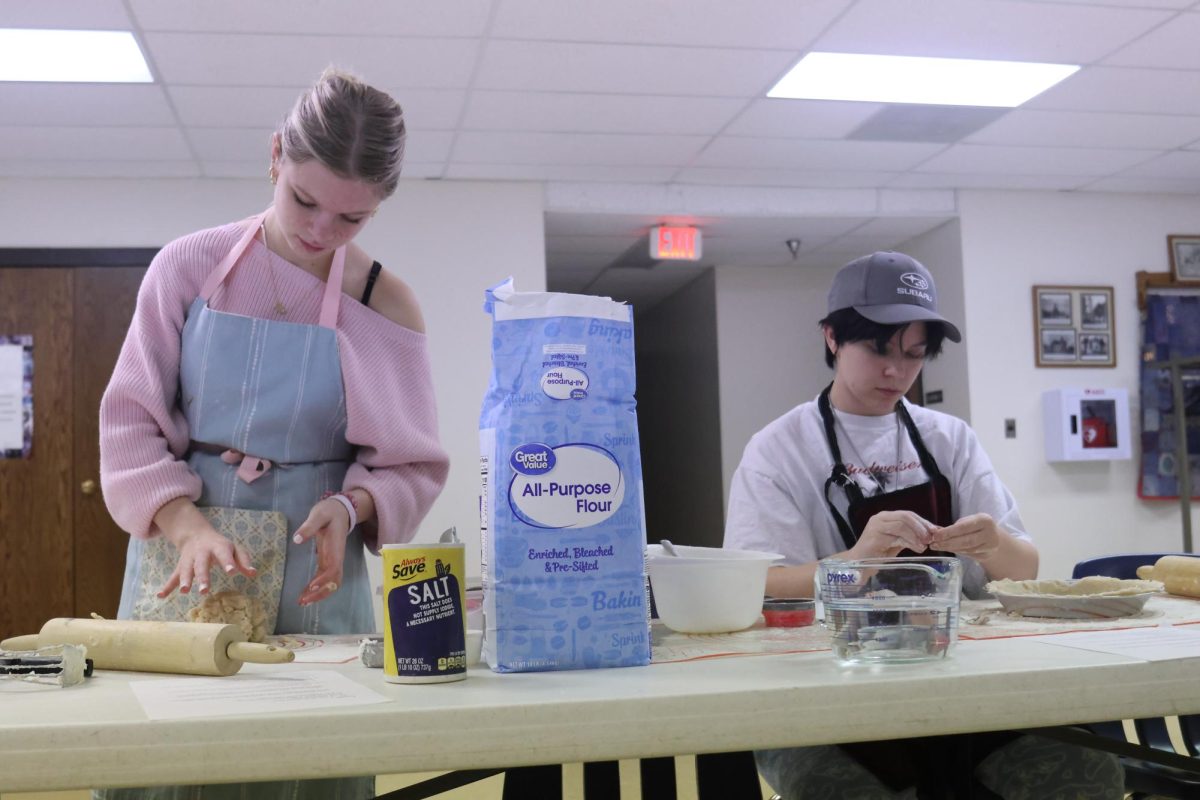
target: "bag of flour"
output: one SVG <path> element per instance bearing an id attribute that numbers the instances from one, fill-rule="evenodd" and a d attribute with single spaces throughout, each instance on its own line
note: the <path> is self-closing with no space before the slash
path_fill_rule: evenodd
<path id="1" fill-rule="evenodd" d="M 558 293 L 514 292 L 511 279 L 487 291 L 484 309 L 493 315 L 492 374 L 480 417 L 481 471 L 481 528 L 485 617 L 484 656 L 492 669 L 502 672 L 610 667 L 648 664 L 651 655 L 644 555 L 646 540 L 635 402 L 635 365 L 631 307 L 606 298 Z"/>

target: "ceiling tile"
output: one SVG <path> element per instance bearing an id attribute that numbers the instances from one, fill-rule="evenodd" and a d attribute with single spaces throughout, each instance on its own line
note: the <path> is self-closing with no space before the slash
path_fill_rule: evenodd
<path id="1" fill-rule="evenodd" d="M 418 0 L 309 0 L 299 3 L 294 0 L 202 0 L 128 0 L 139 25 L 147 31 L 242 32 L 337 35 L 376 35 L 382 32 L 402 36 L 480 36 L 484 31 L 489 11 L 490 0 L 439 0 L 431 3 Z"/>
<path id="2" fill-rule="evenodd" d="M 1014 147 L 959 144 L 951 147 L 917 167 L 916 172 L 1026 174 L 1098 176 L 1128 167 L 1152 157 L 1154 151 L 1142 150 L 1059 147 Z"/>
<path id="3" fill-rule="evenodd" d="M 21 158 L 35 159 L 62 159 L 67 162 L 83 162 L 88 159 L 137 161 L 188 160 L 191 155 L 178 129 L 166 127 L 119 128 L 115 127 L 0 127 L 0 154 L 20 153 Z"/>
<path id="4" fill-rule="evenodd" d="M 443 162 L 448 158 L 454 135 L 452 131 L 415 130 L 408 133 L 405 144 L 404 158 L 405 162 L 422 163 Z"/>
<path id="5" fill-rule="evenodd" d="M 145 178 L 188 178 L 200 176 L 200 170 L 193 160 L 148 160 L 142 161 L 120 160 L 86 160 L 21 158 L 17 159 L 0 159 L 0 177 L 54 178 L 105 178 L 122 179 Z"/>
<path id="6" fill-rule="evenodd" d="M 0 82 L 0 125 L 69 126 L 162 126 L 176 123 L 161 86 L 149 84 L 92 84 Z"/>
<path id="7" fill-rule="evenodd" d="M 205 127 L 222 126 L 256 128 L 271 131 L 287 115 L 303 89 L 297 87 L 183 86 L 173 85 L 167 88 L 181 121 L 186 125 Z"/>
<path id="8" fill-rule="evenodd" d="M 715 134 L 745 105 L 743 100 L 728 98 L 490 91 L 473 91 L 470 96 L 462 126 L 467 130 L 495 130 L 561 132 Z"/>
<path id="9" fill-rule="evenodd" d="M 624 239 L 627 244 L 637 237 L 644 235 L 651 226 L 662 223 L 685 224 L 702 224 L 708 221 L 695 218 L 682 218 L 669 215 L 643 214 L 601 214 L 558 212 L 551 211 L 544 214 L 547 237 L 592 237 L 607 238 L 615 243 Z"/>
<path id="10" fill-rule="evenodd" d="M 1102 6 L 1161 9 L 1182 9 L 1194 5 L 1197 0 L 1028 0 L 1029 2 L 1044 3 L 1060 3 Z"/>
<path id="11" fill-rule="evenodd" d="M 957 142 L 1008 113 L 1009 109 L 990 107 L 974 107 L 916 104 L 889 104 L 882 109 L 849 134 L 846 138 L 861 141 Z"/>
<path id="12" fill-rule="evenodd" d="M 295 87 L 300 89 L 314 81 L 328 65 L 335 64 L 365 78 L 371 85 L 397 87 L 453 88 L 466 87 L 475 58 L 476 40 L 377 37 L 291 36 L 255 34 L 147 33 L 144 39 L 160 76 L 171 84 Z"/>
<path id="13" fill-rule="evenodd" d="M 582 164 L 492 164 L 451 162 L 446 177 L 456 179 L 513 180 L 660 183 L 667 182 L 678 169 L 673 166 L 597 166 Z"/>
<path id="14" fill-rule="evenodd" d="M 1146 113 L 1200 116 L 1200 74 L 1190 71 L 1107 67 L 1090 67 L 1082 70 L 1061 83 L 1029 101 L 1024 107 L 1032 109 Z"/>
<path id="15" fill-rule="evenodd" d="M 271 129 L 239 128 L 192 128 L 189 132 L 189 138 L 193 145 L 197 154 L 201 159 L 214 161 L 223 160 L 258 162 L 259 166 L 258 172 L 264 173 L 270 162 Z"/>
<path id="16" fill-rule="evenodd" d="M 881 186 L 900 173 L 896 172 L 846 170 L 842 171 L 827 171 L 774 168 L 741 168 L 689 167 L 679 171 L 674 180 L 679 183 L 715 185 L 784 186 L 814 188 L 868 188 Z"/>
<path id="17" fill-rule="evenodd" d="M 708 139 L 702 136 L 611 134 L 551 134 L 466 131 L 459 135 L 453 153 L 453 163 L 541 164 L 637 166 L 681 165 L 691 158 Z"/>
<path id="18" fill-rule="evenodd" d="M 121 0 L 90 0 L 84 4 L 76 0 L 42 0 L 18 2 L 7 0 L 0 15 L 0 27 L 64 29 L 130 30 L 133 26 Z"/>
<path id="19" fill-rule="evenodd" d="M 1131 167 L 1123 172 L 1121 177 L 1144 176 L 1170 178 L 1185 178 L 1200 179 L 1200 151 L 1177 151 L 1165 154 Z"/>
<path id="20" fill-rule="evenodd" d="M 860 0 L 811 46 L 813 50 L 858 53 L 1016 60 L 1084 64 L 1098 60 L 1127 42 L 1130 37 L 1149 30 L 1171 16 L 1171 11 L 1070 5 L 998 0 Z"/>
<path id="21" fill-rule="evenodd" d="M 906 240 L 928 232 L 949 221 L 952 217 L 939 216 L 935 217 L 882 217 L 870 220 L 854 230 L 851 236 L 878 236 L 895 237 L 899 239 Z"/>
<path id="22" fill-rule="evenodd" d="M 871 103 L 763 98 L 755 101 L 723 131 L 728 135 L 746 136 L 789 137 L 811 139 L 841 139 L 885 106 L 883 104 Z"/>
<path id="23" fill-rule="evenodd" d="M 820 141 L 722 136 L 712 142 L 694 162 L 694 166 L 711 166 L 806 169 L 820 171 L 844 170 L 895 171 L 908 169 L 944 149 L 942 144 L 844 141 Z"/>
<path id="24" fill-rule="evenodd" d="M 298 88 L 230 87 L 208 86 L 176 86 L 169 89 L 172 100 L 184 124 L 203 126 L 226 125 L 240 127 L 256 127 L 273 130 L 289 111 L 303 90 Z M 402 89 L 390 92 L 404 109 L 406 126 L 409 130 L 426 129 L 453 129 L 456 124 L 465 92 L 456 90 Z"/>
<path id="25" fill-rule="evenodd" d="M 1085 191 L 1145 193 L 1152 194 L 1180 194 L 1195 195 L 1200 193 L 1200 180 L 1194 178 L 1155 177 L 1141 176 L 1131 177 L 1115 176 L 1097 180 L 1082 187 Z"/>
<path id="26" fill-rule="evenodd" d="M 1187 69 L 1200 69 L 1200 48 L 1196 45 L 1200 36 L 1200 13 L 1183 13 L 1105 58 L 1103 63 L 1111 65 Z"/>
<path id="27" fill-rule="evenodd" d="M 407 180 L 430 179 L 440 180 L 444 177 L 445 161 L 433 162 L 422 162 L 410 161 L 406 159 L 402 169 L 401 183 Z"/>
<path id="28" fill-rule="evenodd" d="M 199 157 L 208 160 L 231 160 L 262 161 L 262 172 L 269 160 L 271 130 L 248 128 L 192 128 L 189 135 Z M 443 162 L 448 154 L 453 133 L 448 131 L 414 131 L 408 135 L 405 146 L 405 160 L 415 162 Z"/>
<path id="29" fill-rule="evenodd" d="M 1015 174 L 991 173 L 987 174 L 915 172 L 902 175 L 894 179 L 888 186 L 896 188 L 931 189 L 981 188 L 992 189 L 1046 190 L 1050 191 L 1071 190 L 1086 184 L 1092 178 L 1075 175 Z"/>
<path id="30" fill-rule="evenodd" d="M 596 2 L 592 0 L 524 0 L 499 4 L 491 34 L 501 38 L 763 48 L 801 50 L 850 4 L 850 0 L 755 0 L 752 7 L 721 0 L 656 0 L 652 2 Z"/>
<path id="31" fill-rule="evenodd" d="M 839 216 L 823 217 L 801 217 L 777 216 L 773 217 L 728 217 L 715 219 L 704 225 L 706 234 L 715 239 L 731 238 L 757 240 L 766 240 L 782 242 L 788 238 L 797 237 L 807 240 L 822 238 L 830 239 L 846 234 L 865 223 L 868 218 Z"/>
<path id="32" fill-rule="evenodd" d="M 1015 109 L 1002 118 L 967 138 L 967 143 L 1038 146 L 1159 148 L 1170 149 L 1182 146 L 1200 138 L 1200 116 L 1179 116 L 1136 114 L 1046 111 Z"/>
<path id="33" fill-rule="evenodd" d="M 266 173 L 261 159 L 245 160 L 230 160 L 217 158 L 203 160 L 202 165 L 204 176 L 215 178 L 242 178 L 265 181 Z M 444 166 L 443 162 L 433 163 L 423 163 L 406 160 L 402 168 L 401 184 L 409 180 L 416 180 L 440 176 Z"/>
<path id="34" fill-rule="evenodd" d="M 633 45 L 501 41 L 486 44 L 475 84 L 476 88 L 491 89 L 728 97 L 748 97 L 764 94 L 794 59 L 792 51 L 641 46 Z"/>

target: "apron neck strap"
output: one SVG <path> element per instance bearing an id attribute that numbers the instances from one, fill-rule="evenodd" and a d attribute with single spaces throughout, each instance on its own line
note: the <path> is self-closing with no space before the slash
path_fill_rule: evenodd
<path id="1" fill-rule="evenodd" d="M 834 461 L 835 471 L 844 473 L 845 469 L 837 441 L 835 422 L 829 397 L 833 383 L 831 383 L 821 392 L 818 398 L 818 408 L 823 425 L 826 441 Z"/>
<path id="2" fill-rule="evenodd" d="M 208 276 L 200 292 L 200 298 L 207 302 L 213 297 L 249 245 L 265 219 L 266 210 L 248 220 L 244 229 L 236 245 L 227 253 L 219 264 Z"/>
<path id="3" fill-rule="evenodd" d="M 346 252 L 346 246 L 344 245 L 335 251 L 323 295 L 319 321 L 320 325 L 326 328 L 335 329 L 336 327 L 342 287 Z"/>
<path id="4" fill-rule="evenodd" d="M 862 501 L 863 495 L 859 485 L 850 477 L 842 459 L 835 429 L 835 423 L 829 396 L 832 387 L 832 383 L 821 392 L 818 398 L 818 408 L 823 424 L 826 440 L 834 462 L 829 478 L 825 481 L 824 492 L 827 505 L 831 512 L 840 535 L 847 549 L 853 548 L 858 538 L 846 520 L 839 512 L 829 496 L 831 485 L 842 487 L 851 503 Z"/>
<path id="5" fill-rule="evenodd" d="M 201 290 L 200 297 L 207 303 L 222 285 L 263 224 L 267 213 L 264 211 L 248 220 L 237 243 L 224 257 L 215 269 L 210 273 Z M 319 321 L 321 327 L 335 329 L 338 316 L 346 253 L 344 244 L 334 252 L 330 270 L 323 293 Z"/>

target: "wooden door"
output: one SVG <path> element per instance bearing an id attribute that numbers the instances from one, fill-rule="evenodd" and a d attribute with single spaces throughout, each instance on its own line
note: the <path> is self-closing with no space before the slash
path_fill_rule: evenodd
<path id="1" fill-rule="evenodd" d="M 99 490 L 98 407 L 130 320 L 144 267 L 95 267 L 15 268 L 0 268 L 0 334 L 32 334 L 34 358 L 33 404 L 34 424 L 32 459 L 0 459 L 0 637 L 37 631 L 46 620 L 57 616 L 116 615 L 128 538 L 109 517 Z M 96 489 L 83 485 L 93 480 Z"/>
<path id="2" fill-rule="evenodd" d="M 71 316 L 73 299 L 71 270 L 57 269 L 0 269 L 0 335 L 33 334 L 33 447 L 30 459 L 0 459 L 0 636 L 37 632 L 45 619 L 73 614 L 73 487 L 72 371 L 73 345 Z"/>
<path id="3" fill-rule="evenodd" d="M 136 267 L 75 268 L 74 347 L 74 547 L 76 568 L 74 572 L 74 616 L 88 617 L 92 612 L 115 619 L 120 595 L 129 536 L 109 517 L 99 485 L 99 445 L 98 412 L 101 397 L 111 375 L 134 310 L 137 292 L 146 268 Z"/>

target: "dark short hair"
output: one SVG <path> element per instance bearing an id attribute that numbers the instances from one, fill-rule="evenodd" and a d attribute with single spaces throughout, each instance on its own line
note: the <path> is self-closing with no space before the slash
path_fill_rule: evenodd
<path id="1" fill-rule="evenodd" d="M 821 327 L 830 326 L 835 343 L 839 345 L 849 342 L 871 341 L 877 351 L 882 353 L 895 334 L 913 323 L 889 324 L 877 323 L 867 319 L 852 308 L 844 308 L 832 312 L 818 323 Z M 927 332 L 925 357 L 928 361 L 940 354 L 945 336 L 945 329 L 941 323 L 930 321 L 925 323 Z M 835 364 L 835 356 L 823 339 L 826 365 L 833 369 Z"/>

